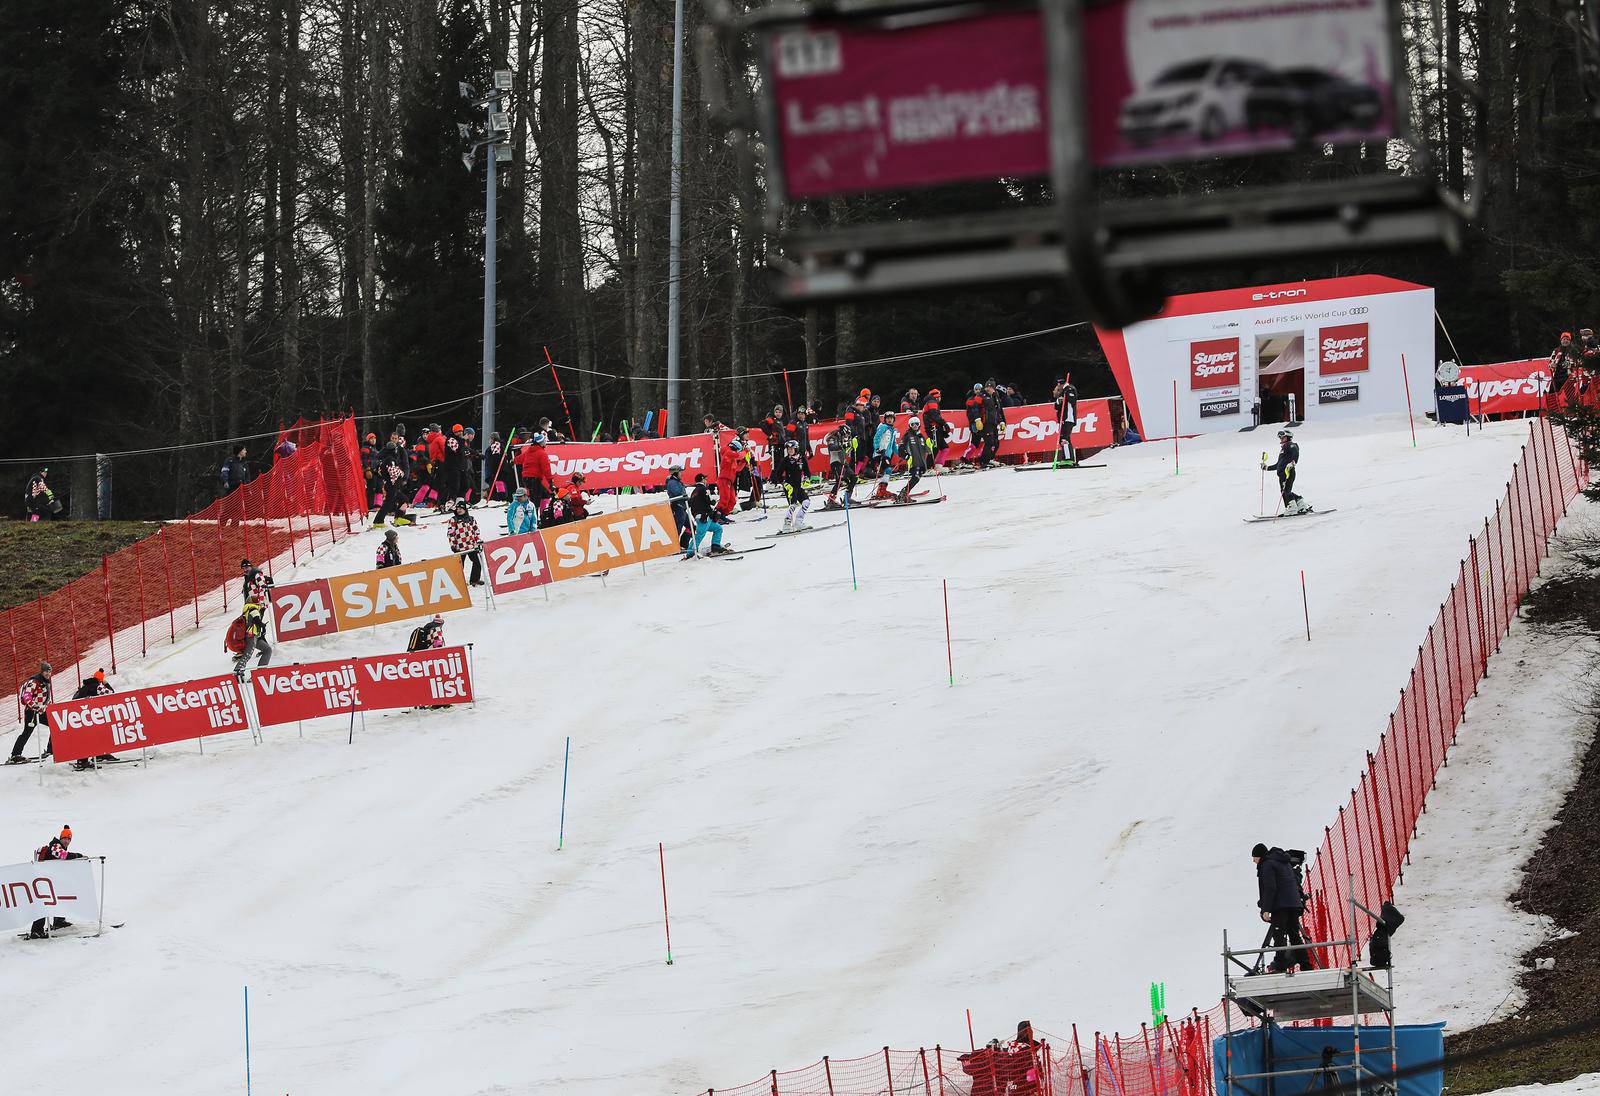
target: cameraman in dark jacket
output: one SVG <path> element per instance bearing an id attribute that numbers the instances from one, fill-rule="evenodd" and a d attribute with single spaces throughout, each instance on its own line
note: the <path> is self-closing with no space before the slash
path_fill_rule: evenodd
<path id="1" fill-rule="evenodd" d="M 1306 903 L 1295 864 L 1283 849 L 1259 843 L 1252 848 L 1252 857 L 1256 865 L 1259 892 L 1258 903 L 1261 919 L 1270 925 L 1269 936 L 1273 946 L 1279 948 L 1271 965 L 1267 968 L 1269 973 L 1291 973 L 1296 966 L 1308 971 L 1315 968 L 1309 951 L 1305 950 L 1300 921 Z"/>

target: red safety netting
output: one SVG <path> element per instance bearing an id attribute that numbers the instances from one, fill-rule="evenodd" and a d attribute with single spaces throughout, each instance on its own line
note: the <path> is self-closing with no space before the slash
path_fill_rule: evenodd
<path id="1" fill-rule="evenodd" d="M 1319 963 L 1344 965 L 1357 960 L 1372 932 L 1369 919 L 1350 924 L 1349 892 L 1374 911 L 1394 894 L 1422 808 L 1462 717 L 1540 567 L 1556 525 L 1591 475 L 1562 429 L 1541 418 L 1530 422 L 1530 435 L 1495 512 L 1470 539 L 1455 580 L 1426 635 L 1375 752 L 1369 752 L 1356 786 L 1329 827 L 1307 876 L 1306 928 L 1317 941 L 1351 940 L 1355 943 L 1320 949 Z M 1211 1055 L 1213 1014 L 1220 1016 L 1220 1005 L 1127 1037 L 1095 1033 L 1085 1048 L 1075 1028 L 1070 1038 L 1053 1037 L 1036 1051 L 1003 1044 L 997 1055 L 959 1055 L 943 1049 L 883 1052 L 865 1058 L 822 1062 L 728 1089 L 707 1089 L 708 1096 L 936 1096 L 1215 1096 Z M 1022 1064 L 1020 1079 L 1005 1066 L 988 1067 L 999 1062 Z"/>
<path id="2" fill-rule="evenodd" d="M 1356 959 L 1371 933 L 1372 923 L 1364 914 L 1350 925 L 1350 895 L 1374 911 L 1394 895 L 1427 794 L 1454 738 L 1466 708 L 1538 571 L 1557 523 L 1589 477 L 1563 429 L 1541 419 L 1530 422 L 1530 435 L 1495 512 L 1470 540 L 1448 595 L 1429 628 L 1376 751 L 1370 752 L 1350 797 L 1327 828 L 1308 876 L 1307 930 L 1318 940 L 1354 940 L 1354 944 L 1323 949 L 1322 963 L 1342 966 Z"/>
<path id="3" fill-rule="evenodd" d="M 160 643 L 171 643 L 211 615 L 239 608 L 240 561 L 246 557 L 269 573 L 352 533 L 365 516 L 364 484 L 354 420 L 308 423 L 301 422 L 283 432 L 299 447 L 249 483 L 185 519 L 164 524 L 157 533 L 103 558 L 101 568 L 29 603 L 0 613 L 0 698 L 11 693 L 46 660 L 52 664 L 59 696 L 101 667 L 116 672 L 118 659 L 143 654 Z"/>

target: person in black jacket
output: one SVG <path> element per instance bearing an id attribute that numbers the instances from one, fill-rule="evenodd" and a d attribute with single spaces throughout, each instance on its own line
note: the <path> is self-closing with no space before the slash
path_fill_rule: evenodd
<path id="1" fill-rule="evenodd" d="M 1270 849 L 1263 843 L 1257 843 L 1252 850 L 1258 881 L 1258 907 L 1262 920 L 1270 925 L 1269 936 L 1273 946 L 1279 948 L 1272 963 L 1268 968 L 1269 973 L 1290 973 L 1297 966 L 1306 970 L 1315 968 L 1310 952 L 1305 950 L 1300 921 L 1305 905 L 1305 900 L 1296 868 L 1285 850 L 1275 847 Z"/>
<path id="2" fill-rule="evenodd" d="M 410 460 L 405 447 L 404 436 L 396 431 L 378 457 L 378 476 L 383 494 L 383 502 L 373 517 L 372 523 L 374 527 L 381 526 L 392 517 L 395 525 L 410 525 L 414 522 L 403 511 L 411 469 Z"/>
<path id="3" fill-rule="evenodd" d="M 1004 402 L 995 381 L 991 380 L 986 383 L 982 395 L 984 430 L 983 442 L 987 463 L 993 464 L 997 461 L 1003 427 L 1005 423 Z"/>
<path id="4" fill-rule="evenodd" d="M 70 825 L 64 825 L 60 834 L 34 853 L 34 862 L 46 862 L 60 860 L 85 859 L 83 855 L 71 851 L 70 847 L 73 835 Z M 44 939 L 49 937 L 46 928 L 47 918 L 39 918 L 32 923 L 28 938 L 33 939 Z M 72 927 L 72 923 L 61 917 L 55 917 L 49 921 L 51 930 Z"/>
<path id="5" fill-rule="evenodd" d="M 70 698 L 74 700 L 86 699 L 109 694 L 115 691 L 107 679 L 106 671 L 102 668 L 98 670 L 90 677 L 85 679 Z M 74 763 L 74 769 L 80 771 L 93 769 L 96 761 L 116 761 L 115 756 L 108 754 L 102 754 L 95 758 L 82 758 Z"/>
<path id="6" fill-rule="evenodd" d="M 219 488 L 222 495 L 229 494 L 251 480 L 250 472 L 247 460 L 248 448 L 242 444 L 237 446 L 230 457 L 224 461 L 219 471 Z"/>
<path id="7" fill-rule="evenodd" d="M 1285 429 L 1278 432 L 1280 443 L 1280 455 L 1273 465 L 1262 465 L 1263 470 L 1274 471 L 1278 478 L 1285 516 L 1299 514 L 1313 509 L 1293 489 L 1296 477 L 1296 467 L 1300 454 L 1298 445 L 1294 441 L 1291 432 Z"/>
<path id="8" fill-rule="evenodd" d="M 692 518 L 695 523 L 695 530 L 691 545 L 686 554 L 686 558 L 693 558 L 697 555 L 701 541 L 709 535 L 712 543 L 705 555 L 726 555 L 730 550 L 722 545 L 722 529 L 723 519 L 712 502 L 705 473 L 695 475 L 695 485 L 690 493 L 688 503 Z"/>
<path id="9" fill-rule="evenodd" d="M 1076 427 L 1077 415 L 1078 391 L 1072 383 L 1069 372 L 1055 384 L 1053 398 L 1059 426 L 1059 447 L 1065 463 L 1072 465 L 1077 463 L 1077 457 L 1071 436 Z"/>

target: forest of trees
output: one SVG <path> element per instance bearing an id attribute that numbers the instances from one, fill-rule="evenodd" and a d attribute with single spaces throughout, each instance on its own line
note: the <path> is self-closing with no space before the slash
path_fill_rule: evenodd
<path id="1" fill-rule="evenodd" d="M 667 248 L 673 8 L 669 0 L 5 0 L 0 22 L 0 432 L 9 458 L 130 449 L 248 435 L 302 415 L 349 408 L 376 416 L 459 398 L 428 417 L 473 423 L 481 368 L 483 170 L 464 171 L 457 123 L 482 121 L 457 85 L 489 86 L 493 69 L 511 69 L 512 162 L 502 165 L 498 294 L 500 379 L 509 380 L 555 356 L 580 433 L 663 404 L 667 335 Z M 1376 270 L 1438 286 L 1441 315 L 1467 361 L 1545 353 L 1559 328 L 1600 322 L 1594 247 L 1600 242 L 1600 159 L 1562 0 L 1405 0 L 1405 26 L 1427 168 L 1379 147 L 1145 173 L 1130 185 L 1149 192 L 1380 170 L 1431 170 L 1453 186 L 1482 191 L 1483 214 L 1459 257 L 1433 251 L 1219 271 L 1179 289 Z M 1067 367 L 1088 395 L 1110 388 L 1095 340 L 1085 329 L 934 360 L 843 371 L 815 368 L 1052 327 L 1084 317 L 1071 293 L 1059 287 L 993 289 L 794 312 L 773 302 L 763 272 L 768 241 L 749 235 L 732 150 L 706 117 L 692 48 L 685 49 L 683 328 L 684 422 L 709 410 L 736 421 L 783 397 L 781 381 L 751 375 L 787 367 L 801 397 L 831 404 L 846 389 L 941 385 L 949 392 L 986 375 L 1012 379 L 1035 398 Z M 181 510 L 211 489 L 212 451 L 178 452 L 144 471 L 149 511 Z M 559 412 L 547 372 L 499 393 L 502 425 Z M 836 199 L 814 213 L 838 223 L 918 211 L 916 200 Z M 1481 109 L 1440 75 L 1457 64 L 1485 89 Z M 1040 188 L 994 186 L 981 201 L 1030 201 Z M 1474 163 L 1473 133 L 1487 126 L 1487 159 Z M 690 42 L 705 13 L 692 1 L 686 11 Z"/>

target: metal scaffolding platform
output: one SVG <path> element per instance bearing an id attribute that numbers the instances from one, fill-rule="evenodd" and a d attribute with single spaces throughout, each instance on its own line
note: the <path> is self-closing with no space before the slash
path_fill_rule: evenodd
<path id="1" fill-rule="evenodd" d="M 1295 1093 L 1343 1082 L 1354 1082 L 1356 1096 L 1395 1096 L 1397 1090 L 1398 1047 L 1395 1026 L 1392 970 L 1359 967 L 1361 943 L 1353 933 L 1350 939 L 1309 942 L 1292 949 L 1273 948 L 1233 949 L 1223 933 L 1224 1029 L 1229 1051 L 1224 1056 L 1224 1090 L 1218 1096 L 1278 1096 L 1277 1082 L 1294 1080 L 1284 1088 Z M 1348 1020 L 1353 1045 L 1347 1054 L 1335 1054 L 1330 1046 L 1320 1055 L 1283 1055 L 1275 1053 L 1275 1043 L 1293 1044 L 1294 1040 L 1277 1037 L 1280 1023 L 1320 1019 Z M 1234 1009 L 1265 1027 L 1264 1069 L 1257 1072 L 1235 1073 L 1232 1049 Z M 1348 967 L 1306 970 L 1299 973 L 1260 973 L 1266 954 L 1293 950 L 1308 959 L 1324 949 L 1352 957 Z M 1383 1015 L 1387 1038 L 1386 1045 L 1363 1044 L 1362 1015 Z M 1355 925 L 1358 912 L 1376 921 L 1381 918 L 1352 897 L 1350 924 Z"/>

